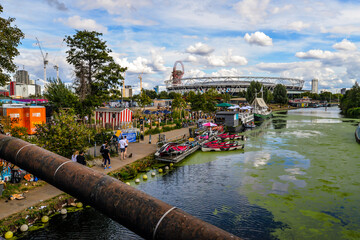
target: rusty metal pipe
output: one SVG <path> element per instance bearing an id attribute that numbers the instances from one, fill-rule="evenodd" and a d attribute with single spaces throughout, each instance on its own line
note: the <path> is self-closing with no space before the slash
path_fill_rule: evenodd
<path id="1" fill-rule="evenodd" d="M 139 235 L 147 239 L 170 239 L 174 240 L 181 239 L 239 239 L 239 238 L 221 229 L 203 221 L 183 211 L 165 203 L 116 179 L 81 165 L 61 156 L 19 139 L 0 134 L 0 157 L 12 163 L 42 179 L 56 187 L 88 204 Z"/>

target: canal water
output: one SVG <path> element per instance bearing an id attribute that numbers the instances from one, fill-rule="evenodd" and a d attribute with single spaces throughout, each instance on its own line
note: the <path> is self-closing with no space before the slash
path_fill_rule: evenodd
<path id="1" fill-rule="evenodd" d="M 244 151 L 224 152 L 198 152 L 164 174 L 136 185 L 131 181 L 132 186 L 240 237 L 247 239 L 360 239 L 360 146 L 355 142 L 354 133 L 357 124 L 356 120 L 342 118 L 337 107 L 322 109 L 299 109 L 277 114 L 274 118 L 265 122 L 256 129 L 245 132 L 247 139 Z M 22 239 L 141 239 L 140 237 L 91 208 L 82 211 L 68 214 L 65 218 L 61 216 L 54 217 L 45 228 L 27 233 Z"/>

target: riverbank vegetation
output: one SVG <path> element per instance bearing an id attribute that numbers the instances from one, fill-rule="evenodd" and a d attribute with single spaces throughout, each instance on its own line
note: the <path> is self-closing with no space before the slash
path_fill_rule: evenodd
<path id="1" fill-rule="evenodd" d="M 354 85 L 350 90 L 346 91 L 346 92 L 342 99 L 341 98 L 340 106 L 342 113 L 343 114 L 349 117 L 360 117 L 360 87 L 359 85 L 356 81 Z"/>
<path id="2" fill-rule="evenodd" d="M 23 224 L 27 224 L 29 227 L 29 231 L 33 231 L 45 226 L 45 223 L 41 223 L 40 219 L 44 216 L 49 216 L 50 218 L 60 213 L 60 209 L 66 208 L 67 212 L 71 212 L 78 211 L 84 208 L 78 208 L 75 203 L 76 199 L 69 195 L 64 193 L 51 199 L 42 202 L 25 210 L 18 213 L 12 215 L 4 219 L 0 220 L 0 236 L 2 236 L 8 231 L 16 232 Z"/>

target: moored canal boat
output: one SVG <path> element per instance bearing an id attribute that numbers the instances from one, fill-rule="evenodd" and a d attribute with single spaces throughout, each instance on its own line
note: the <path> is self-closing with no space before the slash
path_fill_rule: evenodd
<path id="1" fill-rule="evenodd" d="M 355 137 L 356 141 L 360 144 L 360 122 L 359 124 L 355 131 Z"/>
<path id="2" fill-rule="evenodd" d="M 252 105 L 254 109 L 254 120 L 257 121 L 263 121 L 273 116 L 271 109 L 268 107 L 263 99 L 264 98 L 255 98 L 252 104 Z"/>
<path id="3" fill-rule="evenodd" d="M 202 145 L 201 149 L 203 152 L 214 151 L 229 151 L 242 149 L 244 148 L 244 144 L 242 144 L 236 141 L 231 143 L 225 142 L 213 141 Z"/>

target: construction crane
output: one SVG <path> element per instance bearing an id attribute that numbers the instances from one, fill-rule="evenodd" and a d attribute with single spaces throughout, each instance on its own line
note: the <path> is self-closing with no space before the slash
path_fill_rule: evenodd
<path id="1" fill-rule="evenodd" d="M 55 66 L 54 64 L 54 69 L 56 70 L 57 76 L 56 81 L 57 79 L 57 83 L 59 83 L 59 67 L 57 63 Z"/>
<path id="2" fill-rule="evenodd" d="M 62 48 L 63 44 L 65 40 L 62 40 L 61 44 L 60 45 L 60 49 L 56 54 L 51 62 L 56 64 L 54 66 L 53 66 L 56 71 L 57 75 L 56 82 L 59 83 L 59 67 L 58 63 L 56 63 L 57 61 L 57 57 L 59 53 L 59 52 Z"/>
<path id="3" fill-rule="evenodd" d="M 37 43 L 41 52 L 43 60 L 44 68 L 44 79 L 45 87 L 47 82 L 46 77 L 46 65 L 47 65 L 49 61 L 48 60 L 47 61 L 48 53 L 45 54 L 45 57 L 44 55 L 39 41 L 37 37 L 36 36 Z"/>
<path id="4" fill-rule="evenodd" d="M 142 79 L 143 71 L 141 74 L 140 73 L 138 77 L 140 81 L 140 95 L 142 92 Z"/>

